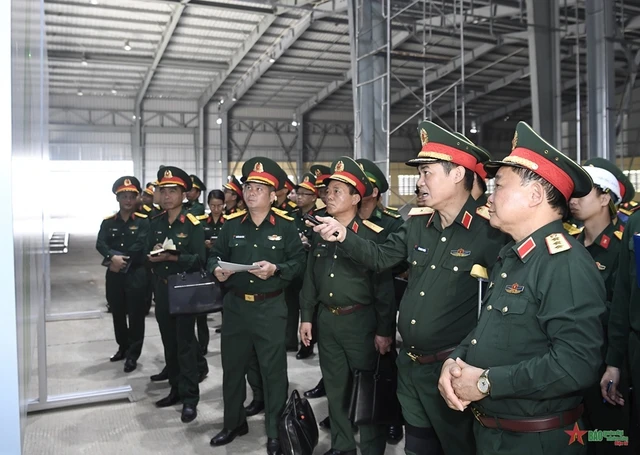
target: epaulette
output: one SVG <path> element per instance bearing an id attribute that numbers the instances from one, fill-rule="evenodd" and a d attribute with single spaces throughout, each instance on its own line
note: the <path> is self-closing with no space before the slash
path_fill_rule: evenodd
<path id="1" fill-rule="evenodd" d="M 239 210 L 231 214 L 225 215 L 223 215 L 223 218 L 228 221 L 239 217 L 243 215 L 245 215 L 246 211 L 244 210 Z"/>
<path id="2" fill-rule="evenodd" d="M 287 202 L 287 206 L 288 205 L 293 208 L 297 208 L 297 204 L 290 200 Z"/>
<path id="3" fill-rule="evenodd" d="M 488 220 L 490 219 L 489 210 L 488 206 L 486 205 L 481 205 L 483 206 L 479 206 L 476 211 L 476 214 L 485 219 Z"/>
<path id="4" fill-rule="evenodd" d="M 143 209 L 147 212 L 151 212 L 153 209 L 147 205 L 143 203 L 142 208 Z"/>
<path id="5" fill-rule="evenodd" d="M 326 204 L 321 200 L 323 199 L 318 198 L 316 199 L 315 208 L 318 210 L 322 209 L 326 207 Z"/>
<path id="6" fill-rule="evenodd" d="M 549 254 L 553 255 L 561 252 L 566 251 L 572 248 L 570 244 L 566 238 L 563 233 L 554 233 L 546 237 L 545 240 L 549 253 Z"/>
<path id="7" fill-rule="evenodd" d="M 289 216 L 288 216 L 287 212 L 276 208 L 272 207 L 272 211 L 278 215 L 279 216 L 289 221 L 294 221 L 294 218 Z"/>
<path id="8" fill-rule="evenodd" d="M 432 208 L 428 207 L 413 207 L 408 214 L 408 216 L 429 215 L 433 213 L 434 211 Z"/>
<path id="9" fill-rule="evenodd" d="M 197 217 L 190 213 L 189 214 L 188 212 L 187 217 L 194 225 L 199 225 L 200 223 L 200 222 L 197 218 Z"/>
<path id="10" fill-rule="evenodd" d="M 104 220 L 108 220 L 115 217 L 116 215 L 116 213 L 112 214 L 104 218 Z"/>
<path id="11" fill-rule="evenodd" d="M 148 218 L 148 216 L 149 215 L 138 212 L 134 212 L 134 213 L 137 217 L 144 218 Z"/>
<path id="12" fill-rule="evenodd" d="M 395 207 L 388 206 L 384 208 L 386 209 L 386 210 L 394 212 L 398 212 L 399 210 L 399 209 Z"/>
<path id="13" fill-rule="evenodd" d="M 204 215 L 196 216 L 196 218 L 201 221 L 204 220 L 205 220 L 210 216 L 206 214 L 202 214 Z"/>
<path id="14" fill-rule="evenodd" d="M 384 214 L 393 218 L 396 219 L 402 218 L 402 216 L 398 213 L 396 213 L 392 212 L 385 208 L 383 211 Z"/>
<path id="15" fill-rule="evenodd" d="M 576 226 L 567 222 L 563 222 L 563 226 L 565 230 L 569 235 L 574 236 L 578 235 L 582 232 L 583 228 L 579 228 Z"/>
<path id="16" fill-rule="evenodd" d="M 614 234 L 619 240 L 622 240 L 623 232 L 621 231 L 615 231 Z"/>
<path id="17" fill-rule="evenodd" d="M 362 220 L 363 224 L 372 230 L 377 233 L 379 233 L 384 230 L 384 228 L 368 220 Z"/>

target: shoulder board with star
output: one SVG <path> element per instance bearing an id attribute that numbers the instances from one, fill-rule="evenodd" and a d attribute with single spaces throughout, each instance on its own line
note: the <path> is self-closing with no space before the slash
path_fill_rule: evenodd
<path id="1" fill-rule="evenodd" d="M 223 218 L 228 221 L 233 219 L 237 218 L 246 214 L 246 210 L 239 210 L 231 214 L 225 215 L 223 215 Z"/>
<path id="2" fill-rule="evenodd" d="M 614 232 L 615 237 L 619 239 L 617 240 L 622 240 L 623 232 L 618 230 Z"/>
<path id="3" fill-rule="evenodd" d="M 200 221 L 205 220 L 210 216 L 206 214 L 204 214 L 202 215 L 196 216 L 196 218 Z"/>
<path id="4" fill-rule="evenodd" d="M 434 213 L 433 209 L 429 207 L 413 207 L 408 214 L 408 216 L 430 215 Z"/>
<path id="5" fill-rule="evenodd" d="M 487 205 L 481 205 L 483 206 L 479 206 L 476 210 L 476 214 L 485 219 L 488 220 L 490 219 L 489 210 L 489 209 Z"/>
<path id="6" fill-rule="evenodd" d="M 288 216 L 287 212 L 279 209 L 275 208 L 272 207 L 272 211 L 282 218 L 283 218 L 289 221 L 294 221 L 294 218 L 289 216 Z"/>
<path id="7" fill-rule="evenodd" d="M 553 255 L 562 252 L 566 251 L 572 248 L 570 244 L 566 238 L 563 233 L 554 233 L 546 237 L 545 240 L 549 254 Z"/>
<path id="8" fill-rule="evenodd" d="M 288 206 L 292 209 L 293 209 L 297 208 L 297 204 L 292 201 L 289 200 L 287 203 Z"/>
<path id="9" fill-rule="evenodd" d="M 188 212 L 187 217 L 194 225 L 199 225 L 200 223 L 200 222 L 197 217 L 190 213 L 189 214 Z"/>
<path id="10" fill-rule="evenodd" d="M 579 228 L 574 225 L 567 222 L 563 222 L 563 226 L 565 230 L 568 234 L 572 236 L 576 236 L 580 234 L 582 232 L 583 228 Z"/>
<path id="11" fill-rule="evenodd" d="M 104 218 L 104 220 L 108 220 L 114 218 L 115 218 L 116 214 L 116 213 L 109 215 Z"/>
<path id="12" fill-rule="evenodd" d="M 402 218 L 402 217 L 399 213 L 388 210 L 388 208 L 386 208 L 382 210 L 384 214 L 393 218 L 396 219 Z"/>
<path id="13" fill-rule="evenodd" d="M 143 204 L 142 207 L 142 209 L 148 213 L 152 211 L 153 209 L 147 205 L 145 204 Z"/>
<path id="14" fill-rule="evenodd" d="M 135 216 L 137 217 L 144 218 L 144 219 L 148 218 L 148 215 L 143 213 L 138 212 L 134 212 Z"/>
<path id="15" fill-rule="evenodd" d="M 368 220 L 362 220 L 362 223 L 370 229 L 376 233 L 379 233 L 384 230 L 384 228 Z"/>

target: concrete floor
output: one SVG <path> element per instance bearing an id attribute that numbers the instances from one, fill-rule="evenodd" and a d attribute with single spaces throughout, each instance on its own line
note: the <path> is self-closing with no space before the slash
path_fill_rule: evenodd
<path id="1" fill-rule="evenodd" d="M 158 410 L 152 403 L 169 392 L 168 383 L 151 383 L 148 378 L 159 371 L 164 363 L 158 327 L 152 312 L 147 319 L 145 345 L 136 371 L 130 374 L 122 373 L 123 362 L 111 363 L 108 358 L 116 352 L 110 315 L 105 311 L 104 282 L 104 268 L 100 266 L 101 258 L 95 250 L 95 237 L 71 235 L 69 254 L 51 256 L 52 301 L 49 313 L 103 310 L 102 318 L 47 323 L 48 386 L 50 395 L 105 389 L 129 384 L 134 390 L 135 402 L 122 401 L 36 413 L 28 415 L 24 439 L 24 453 L 28 455 L 73 455 L 77 454 L 108 455 L 122 454 L 131 455 L 188 453 L 199 454 L 265 454 L 264 415 L 249 418 L 249 435 L 238 438 L 230 445 L 214 449 L 209 444 L 210 438 L 221 429 L 223 420 L 222 373 L 220 362 L 220 337 L 212 330 L 220 324 L 220 316 L 210 317 L 211 339 L 208 357 L 210 375 L 200 386 L 201 398 L 198 408 L 198 418 L 188 425 L 180 422 L 180 406 Z M 306 361 L 295 360 L 295 353 L 288 353 L 290 389 L 307 390 L 315 385 L 320 375 L 317 355 Z M 317 421 L 327 416 L 326 398 L 311 400 Z M 320 441 L 315 453 L 322 454 L 330 448 L 330 433 L 320 430 Z M 386 454 L 403 454 L 403 442 L 396 446 L 388 446 Z M 30 388 L 31 396 L 36 397 L 38 374 L 34 372 Z"/>

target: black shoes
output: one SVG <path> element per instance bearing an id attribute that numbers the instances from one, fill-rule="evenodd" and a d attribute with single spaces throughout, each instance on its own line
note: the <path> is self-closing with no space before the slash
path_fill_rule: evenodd
<path id="1" fill-rule="evenodd" d="M 177 389 L 172 388 L 170 394 L 166 397 L 156 402 L 155 405 L 160 408 L 172 406 L 180 402 L 180 398 Z"/>
<path id="2" fill-rule="evenodd" d="M 314 349 L 312 344 L 308 347 L 302 344 L 299 350 L 296 355 L 296 359 L 300 360 L 308 358 L 314 354 Z"/>
<path id="3" fill-rule="evenodd" d="M 215 446 L 220 446 L 225 445 L 233 441 L 236 437 L 246 435 L 248 432 L 248 425 L 246 421 L 241 425 L 233 430 L 229 430 L 225 428 L 219 433 L 210 440 L 210 445 Z"/>
<path id="4" fill-rule="evenodd" d="M 254 399 L 245 409 L 246 415 L 247 417 L 251 417 L 256 415 L 263 411 L 265 407 L 263 401 L 258 401 Z"/>
<path id="5" fill-rule="evenodd" d="M 151 376 L 150 379 L 152 382 L 156 382 L 168 380 L 168 371 L 166 365 L 161 372 L 157 374 Z"/>
<path id="6" fill-rule="evenodd" d="M 347 451 L 342 451 L 334 449 L 330 449 L 329 451 L 325 452 L 325 454 L 323 455 L 356 455 L 356 449 L 351 450 Z"/>
<path id="7" fill-rule="evenodd" d="M 126 356 L 126 354 L 125 350 L 119 349 L 114 355 L 110 357 L 110 361 L 113 362 L 124 360 Z"/>
<path id="8" fill-rule="evenodd" d="M 188 423 L 194 420 L 197 416 L 197 410 L 196 405 L 188 404 L 184 404 L 183 407 L 181 415 L 181 421 L 184 423 Z"/>
<path id="9" fill-rule="evenodd" d="M 280 444 L 278 439 L 270 438 L 268 438 L 267 445 L 267 454 L 270 455 L 282 455 L 282 450 L 281 452 Z"/>
<path id="10" fill-rule="evenodd" d="M 137 368 L 137 364 L 136 360 L 129 358 L 128 357 L 125 361 L 124 366 L 124 371 L 125 373 L 129 373 L 133 371 Z"/>
<path id="11" fill-rule="evenodd" d="M 317 386 L 312 389 L 303 393 L 306 398 L 318 398 L 326 396 L 326 392 L 323 380 L 322 378 L 317 385 Z"/>
<path id="12" fill-rule="evenodd" d="M 387 443 L 392 444 L 397 444 L 403 437 L 403 426 L 401 425 L 393 425 L 388 427 Z"/>

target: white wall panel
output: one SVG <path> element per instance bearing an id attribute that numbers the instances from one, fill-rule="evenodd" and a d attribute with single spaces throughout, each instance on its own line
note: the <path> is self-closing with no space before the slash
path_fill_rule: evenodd
<path id="1" fill-rule="evenodd" d="M 170 165 L 179 167 L 189 174 L 196 173 L 196 160 L 193 134 L 160 134 L 154 133 L 145 135 L 145 175 L 143 180 L 146 182 L 155 180 L 157 175 L 157 171 L 160 165 Z"/>

